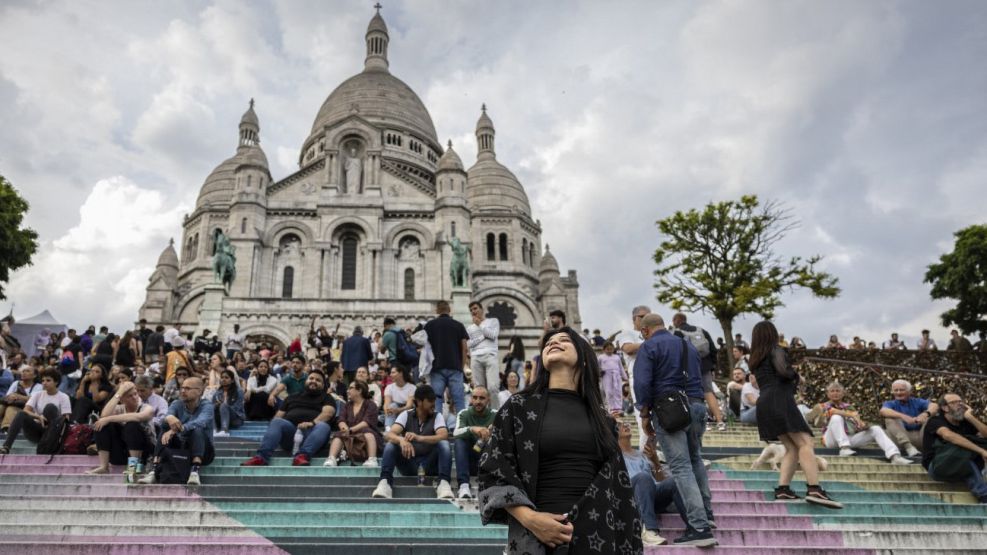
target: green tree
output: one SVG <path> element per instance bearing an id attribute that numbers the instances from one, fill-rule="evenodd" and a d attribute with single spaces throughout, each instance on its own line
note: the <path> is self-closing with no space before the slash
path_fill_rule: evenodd
<path id="1" fill-rule="evenodd" d="M 934 299 L 955 299 L 957 302 L 955 307 L 941 314 L 941 319 L 944 326 L 957 326 L 965 335 L 980 331 L 987 331 L 987 254 L 987 225 L 973 225 L 955 232 L 955 243 L 953 252 L 941 255 L 938 263 L 929 265 L 923 282 L 932 284 L 930 295 Z"/>
<path id="2" fill-rule="evenodd" d="M 657 225 L 664 238 L 654 255 L 657 299 L 676 310 L 692 312 L 703 311 L 715 317 L 722 328 L 729 358 L 732 366 L 733 322 L 741 314 L 754 313 L 770 319 L 778 307 L 783 306 L 779 294 L 799 287 L 808 288 L 816 297 L 835 298 L 840 292 L 837 278 L 813 268 L 822 258 L 817 255 L 805 260 L 797 256 L 786 260 L 773 253 L 776 243 L 797 226 L 789 213 L 774 202 L 760 204 L 756 196 L 748 195 L 737 201 L 710 203 L 702 210 L 677 211 L 674 215 L 658 221 Z"/>
<path id="3" fill-rule="evenodd" d="M 4 177 L 0 174 L 0 300 L 7 298 L 3 287 L 9 280 L 10 272 L 31 264 L 31 258 L 37 249 L 37 233 L 31 229 L 21 229 L 23 217 L 29 208 L 28 204 Z"/>

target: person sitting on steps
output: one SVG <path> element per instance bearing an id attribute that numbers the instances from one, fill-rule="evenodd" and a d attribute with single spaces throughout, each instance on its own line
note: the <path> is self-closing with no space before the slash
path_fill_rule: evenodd
<path id="1" fill-rule="evenodd" d="M 311 371 L 305 379 L 304 390 L 285 399 L 266 430 L 256 455 L 240 466 L 266 466 L 275 451 L 279 446 L 290 453 L 294 450 L 294 439 L 297 431 L 301 431 L 303 439 L 292 462 L 292 466 L 308 466 L 314 453 L 318 452 L 328 443 L 331 432 L 331 423 L 336 413 L 335 402 L 330 395 L 325 392 L 325 376 L 321 372 Z"/>
<path id="2" fill-rule="evenodd" d="M 21 412 L 30 398 L 34 393 L 42 390 L 42 386 L 37 380 L 37 372 L 33 366 L 25 364 L 20 367 L 20 379 L 11 383 L 0 404 L 0 430 L 6 433 L 17 414 Z"/>
<path id="3" fill-rule="evenodd" d="M 109 470 L 109 465 L 127 465 L 126 473 L 130 483 L 140 471 L 144 459 L 154 447 L 153 421 L 155 410 L 152 406 L 143 402 L 134 383 L 123 381 L 104 407 L 99 419 L 93 425 L 100 464 L 86 474 L 106 474 Z"/>
<path id="4" fill-rule="evenodd" d="M 209 464 L 216 458 L 213 444 L 214 412 L 212 404 L 201 402 L 205 388 L 203 380 L 197 377 L 190 377 L 185 380 L 180 388 L 179 399 L 170 405 L 168 414 L 162 422 L 162 431 L 158 439 L 158 447 L 165 446 L 176 449 L 186 449 L 191 457 L 191 470 L 187 484 L 197 486 L 200 484 L 199 468 Z M 142 484 L 155 484 L 160 458 L 155 456 L 152 471 L 138 481 Z"/>
<path id="5" fill-rule="evenodd" d="M 393 474 L 396 467 L 403 475 L 411 476 L 417 474 L 438 475 L 440 481 L 436 491 L 438 499 L 453 499 L 454 495 L 449 483 L 451 471 L 452 458 L 448 438 L 448 430 L 442 414 L 436 411 L 436 392 L 430 385 L 422 384 L 417 387 L 414 396 L 414 408 L 401 413 L 384 437 L 386 444 L 383 451 L 380 480 L 372 494 L 374 498 L 392 498 Z"/>
<path id="6" fill-rule="evenodd" d="M 972 410 L 958 394 L 947 393 L 939 401 L 940 413 L 930 419 L 924 429 L 924 447 L 922 464 L 931 479 L 942 482 L 965 482 L 970 491 L 980 503 L 987 503 L 987 473 L 984 469 L 987 458 L 987 425 L 975 416 Z"/>
<path id="7" fill-rule="evenodd" d="M 382 441 L 378 428 L 378 409 L 371 397 L 368 385 L 364 382 L 357 379 L 350 383 L 347 389 L 348 402 L 344 406 L 339 418 L 338 431 L 333 438 L 330 447 L 329 455 L 324 464 L 328 467 L 337 466 L 339 454 L 343 447 L 345 441 L 354 436 L 359 436 L 365 442 L 367 459 L 362 464 L 367 467 L 378 467 L 377 450 Z M 353 453 L 348 453 L 350 460 L 358 463 Z"/>
<path id="8" fill-rule="evenodd" d="M 895 442 L 899 449 L 903 449 L 909 458 L 919 457 L 923 448 L 923 427 L 930 418 L 938 413 L 939 407 L 936 403 L 920 398 L 912 396 L 912 386 L 908 381 L 900 379 L 894 381 L 891 388 L 894 399 L 883 402 L 880 414 L 885 420 L 885 426 L 888 436 Z"/>
<path id="9" fill-rule="evenodd" d="M 494 423 L 495 411 L 489 406 L 490 392 L 485 386 L 477 385 L 471 390 L 471 403 L 469 407 L 459 412 L 453 434 L 455 449 L 454 448 L 459 488 L 458 495 L 459 499 L 467 499 L 472 497 L 470 486 L 470 475 L 477 475 L 480 456 L 480 452 L 490 437 L 490 426 Z"/>
<path id="10" fill-rule="evenodd" d="M 887 460 L 893 464 L 901 465 L 913 463 L 909 459 L 902 457 L 898 449 L 883 430 L 878 425 L 867 425 L 861 418 L 858 411 L 850 404 L 843 401 L 845 390 L 839 382 L 834 381 L 827 388 L 828 402 L 821 404 L 817 409 L 825 423 L 823 427 L 823 444 L 830 448 L 839 447 L 841 457 L 851 456 L 855 454 L 853 447 L 860 447 L 872 441 L 876 442 L 884 452 Z"/>
<path id="11" fill-rule="evenodd" d="M 246 419 L 244 408 L 244 398 L 239 386 L 239 381 L 235 372 L 227 368 L 220 372 L 220 385 L 213 397 L 215 408 L 214 420 L 218 425 L 213 437 L 229 437 L 229 430 L 241 427 Z"/>
<path id="12" fill-rule="evenodd" d="M 3 445 L 0 449 L 0 454 L 8 454 L 19 434 L 22 428 L 27 439 L 33 443 L 39 442 L 48 426 L 52 424 L 60 415 L 70 418 L 72 411 L 69 396 L 58 389 L 62 376 L 58 370 L 48 369 L 41 372 L 41 380 L 42 390 L 34 393 L 26 403 L 23 411 L 19 412 L 12 421 Z"/>

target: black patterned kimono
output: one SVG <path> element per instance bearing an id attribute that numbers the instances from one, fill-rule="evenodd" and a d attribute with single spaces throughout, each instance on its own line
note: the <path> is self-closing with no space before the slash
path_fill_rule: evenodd
<path id="1" fill-rule="evenodd" d="M 532 500 L 536 498 L 539 462 L 537 445 L 548 398 L 542 394 L 515 394 L 499 411 L 492 428 L 491 439 L 480 458 L 479 481 L 479 506 L 483 523 L 508 524 L 508 554 L 544 555 L 548 548 L 506 511 L 506 507 L 521 505 L 537 510 Z M 555 552 L 574 554 L 609 553 L 635 555 L 643 553 L 641 538 L 642 524 L 634 499 L 630 479 L 619 451 L 604 463 L 583 496 L 569 511 L 569 519 L 574 528 L 571 543 L 566 547 L 556 548 Z"/>

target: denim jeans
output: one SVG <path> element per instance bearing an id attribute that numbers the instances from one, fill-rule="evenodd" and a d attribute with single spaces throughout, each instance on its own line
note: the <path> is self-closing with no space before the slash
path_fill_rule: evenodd
<path id="1" fill-rule="evenodd" d="M 742 423 L 756 425 L 757 421 L 756 406 L 751 408 L 742 409 L 740 414 L 739 419 Z"/>
<path id="2" fill-rule="evenodd" d="M 219 422 L 221 431 L 228 432 L 231 428 L 234 429 L 241 427 L 243 423 L 242 419 L 238 415 L 234 413 L 229 405 L 226 402 L 216 405 L 216 411 L 217 417 L 214 419 Z"/>
<path id="3" fill-rule="evenodd" d="M 667 479 L 657 483 L 649 472 L 640 472 L 632 478 L 631 483 L 636 503 L 645 529 L 657 532 L 660 530 L 657 514 L 667 512 L 668 505 L 673 504 L 684 522 L 688 519 L 683 501 L 677 490 L 673 479 Z"/>
<path id="4" fill-rule="evenodd" d="M 437 405 L 440 407 L 444 406 L 445 400 L 445 391 L 448 386 L 450 391 L 456 414 L 465 409 L 464 378 L 463 370 L 449 369 L 433 369 L 430 374 L 430 384 L 435 392 L 437 397 Z M 435 411 L 440 412 L 439 407 Z"/>
<path id="5" fill-rule="evenodd" d="M 208 466 L 214 459 L 215 455 L 215 451 L 212 440 L 212 430 L 206 430 L 202 428 L 195 428 L 197 429 L 187 430 L 173 436 L 171 441 L 167 446 L 172 448 L 188 450 L 191 458 L 200 458 L 202 466 Z M 160 437 L 170 429 L 165 425 L 159 432 L 158 442 L 159 446 L 163 444 Z"/>
<path id="6" fill-rule="evenodd" d="M 261 445 L 256 454 L 266 460 L 270 459 L 274 452 L 279 446 L 290 454 L 293 448 L 296 426 L 287 420 L 280 418 L 273 418 L 261 441 Z M 331 432 L 330 426 L 323 421 L 310 428 L 303 430 L 304 439 L 297 454 L 304 454 L 310 457 L 324 447 L 328 442 Z"/>
<path id="7" fill-rule="evenodd" d="M 381 478 L 386 479 L 389 484 L 393 486 L 393 475 L 395 468 L 404 476 L 416 476 L 419 465 L 424 466 L 426 475 L 437 475 L 440 480 L 450 481 L 452 458 L 448 441 L 444 440 L 437 443 L 427 455 L 417 455 L 409 459 L 404 457 L 398 444 L 388 443 L 384 447 L 381 465 Z"/>
<path id="8" fill-rule="evenodd" d="M 454 441 L 455 458 L 458 484 L 468 484 L 471 475 L 477 475 L 480 455 L 473 448 L 476 442 L 473 438 L 461 438 Z"/>
<path id="9" fill-rule="evenodd" d="M 692 424 L 684 430 L 672 433 L 665 431 L 659 424 L 655 413 L 650 414 L 657 436 L 657 441 L 664 455 L 678 491 L 685 505 L 688 526 L 696 530 L 707 530 L 710 511 L 708 482 L 700 451 L 701 437 L 705 427 L 705 419 L 706 411 L 704 402 L 691 400 Z"/>
<path id="10" fill-rule="evenodd" d="M 969 462 L 971 473 L 965 480 L 966 485 L 971 493 L 976 498 L 982 503 L 987 502 L 987 482 L 980 470 L 972 459 Z M 928 470 L 928 474 L 933 480 L 940 481 L 946 481 L 939 477 L 935 473 L 935 467 L 933 463 Z"/>

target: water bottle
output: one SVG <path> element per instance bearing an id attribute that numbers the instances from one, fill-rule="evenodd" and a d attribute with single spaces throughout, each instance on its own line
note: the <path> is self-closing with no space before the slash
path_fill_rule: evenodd
<path id="1" fill-rule="evenodd" d="M 483 439 L 479 439 L 481 440 L 477 440 L 474 444 L 473 449 L 476 453 L 481 453 L 485 447 L 487 443 L 487 440 Z"/>
<path id="2" fill-rule="evenodd" d="M 417 473 L 418 479 L 418 486 L 425 486 L 425 475 L 426 477 L 425 469 L 423 464 L 419 464 Z"/>

